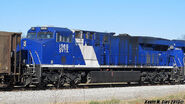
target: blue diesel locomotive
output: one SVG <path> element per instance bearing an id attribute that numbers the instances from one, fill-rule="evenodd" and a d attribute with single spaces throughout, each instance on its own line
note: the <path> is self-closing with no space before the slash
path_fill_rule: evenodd
<path id="1" fill-rule="evenodd" d="M 184 69 L 185 41 L 175 40 L 171 40 L 159 38 L 150 37 L 134 36 L 130 36 L 127 34 L 123 34 L 115 35 L 115 33 L 97 32 L 93 31 L 79 30 L 72 30 L 67 28 L 49 27 L 33 27 L 27 32 L 27 37 L 21 40 L 21 46 L 17 46 L 17 51 L 21 51 L 21 55 L 22 75 L 22 79 L 25 86 L 36 85 L 42 87 L 52 84 L 56 86 L 56 87 L 60 87 L 67 83 L 74 86 L 80 83 L 103 83 L 122 82 L 126 82 L 153 83 L 183 83 L 185 74 Z"/>

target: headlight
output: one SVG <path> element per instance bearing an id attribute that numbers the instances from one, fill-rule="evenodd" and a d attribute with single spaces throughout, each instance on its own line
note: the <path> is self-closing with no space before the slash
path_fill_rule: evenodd
<path id="1" fill-rule="evenodd" d="M 31 30 L 34 31 L 35 29 L 35 27 L 31 27 Z"/>
<path id="2" fill-rule="evenodd" d="M 26 41 L 23 41 L 23 46 L 26 47 Z"/>
<path id="3" fill-rule="evenodd" d="M 47 30 L 47 27 L 41 27 L 41 30 Z"/>
<path id="4" fill-rule="evenodd" d="M 171 44 L 170 49 L 174 49 L 174 46 L 172 45 Z"/>

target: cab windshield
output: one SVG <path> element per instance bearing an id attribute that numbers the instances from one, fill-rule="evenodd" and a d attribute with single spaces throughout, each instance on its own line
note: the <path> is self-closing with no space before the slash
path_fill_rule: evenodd
<path id="1" fill-rule="evenodd" d="M 28 33 L 27 36 L 27 38 L 34 39 L 36 37 L 36 33 Z"/>
<path id="2" fill-rule="evenodd" d="M 53 38 L 53 33 L 51 32 L 39 32 L 37 36 L 38 39 L 49 39 Z"/>

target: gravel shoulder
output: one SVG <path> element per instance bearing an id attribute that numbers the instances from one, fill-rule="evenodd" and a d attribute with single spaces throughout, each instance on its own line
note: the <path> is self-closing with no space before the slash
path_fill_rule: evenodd
<path id="1" fill-rule="evenodd" d="M 153 97 L 167 96 L 166 95 L 178 93 L 183 92 L 185 91 L 185 85 L 164 85 L 162 86 L 146 86 L 128 87 L 124 87 L 108 88 L 104 88 L 84 89 L 73 89 L 55 90 L 51 90 L 31 91 L 20 91 L 4 92 L 0 92 L 0 104 L 54 104 L 64 102 L 78 102 L 83 101 L 100 100 L 104 100 L 117 99 L 122 100 L 141 99 L 145 99 Z"/>

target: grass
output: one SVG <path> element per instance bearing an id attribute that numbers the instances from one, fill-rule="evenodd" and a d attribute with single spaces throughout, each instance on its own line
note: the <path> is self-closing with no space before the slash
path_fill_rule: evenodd
<path id="1" fill-rule="evenodd" d="M 160 100 L 160 101 L 164 100 L 168 101 L 173 100 L 183 100 L 185 104 L 185 92 L 180 92 L 182 93 L 174 94 L 162 97 L 156 97 L 144 99 L 140 99 L 126 100 L 122 100 L 114 99 L 102 101 L 88 101 L 80 102 L 76 102 L 66 103 L 68 102 L 64 103 L 56 103 L 59 104 L 144 104 L 146 100 L 155 100 L 153 101 Z"/>
<path id="2" fill-rule="evenodd" d="M 92 101 L 88 103 L 90 104 L 120 104 L 120 100 L 114 99 L 110 100 L 102 101 Z"/>

